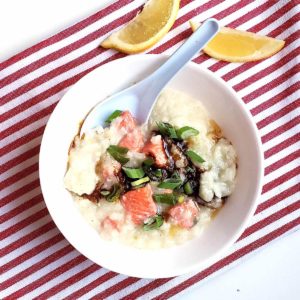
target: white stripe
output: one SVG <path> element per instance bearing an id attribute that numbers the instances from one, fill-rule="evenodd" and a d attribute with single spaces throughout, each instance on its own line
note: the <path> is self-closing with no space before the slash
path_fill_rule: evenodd
<path id="1" fill-rule="evenodd" d="M 64 281 L 71 277 L 75 274 L 87 268 L 93 264 L 93 262 L 89 260 L 86 260 L 72 268 L 66 272 L 56 277 L 37 288 L 36 287 L 33 291 L 26 294 L 27 299 L 32 299 L 47 291 Z"/>
<path id="2" fill-rule="evenodd" d="M 13 285 L 4 290 L 3 293 L 6 297 L 7 296 L 15 292 L 21 288 L 39 279 L 43 276 L 47 274 L 68 262 L 73 259 L 79 256 L 79 253 L 75 250 L 73 250 L 73 251 L 51 263 L 39 270 L 35 272 L 30 275 L 30 282 L 27 277 L 19 281 L 18 280 L 18 284 Z"/>
<path id="3" fill-rule="evenodd" d="M 15 191 L 19 189 L 37 179 L 38 179 L 38 171 L 37 171 L 21 179 L 13 184 L 8 186 L 4 189 L 1 192 L 1 197 L 3 197 L 3 198 L 9 195 Z"/>
<path id="4" fill-rule="evenodd" d="M 68 241 L 64 239 L 59 242 L 55 244 L 50 246 L 44 250 L 38 253 L 29 259 L 17 265 L 13 268 L 5 272 L 5 280 L 7 280 L 12 277 L 23 271 L 36 264 L 39 264 L 42 260 L 47 259 L 50 255 L 54 254 L 61 249 L 65 247 L 70 243 L 66 242 Z"/>
<path id="5" fill-rule="evenodd" d="M 22 193 L 13 201 L 8 203 L 2 207 L 1 208 L 1 216 L 22 204 L 41 193 L 41 190 L 39 186 L 26 193 Z"/>
<path id="6" fill-rule="evenodd" d="M 265 159 L 265 166 L 268 167 L 274 163 L 284 158 L 290 154 L 300 149 L 300 140 L 293 144 L 292 144 L 274 155 L 270 156 L 269 158 Z"/>
<path id="7" fill-rule="evenodd" d="M 262 221 L 264 219 L 294 203 L 298 202 L 300 199 L 300 191 L 299 191 L 294 194 L 286 198 L 258 213 L 253 216 L 248 226 L 249 227 L 253 225 L 258 222 Z"/>
<path id="8" fill-rule="evenodd" d="M 1 163 L 4 164 L 9 161 L 19 156 L 25 152 L 41 144 L 42 135 L 39 136 L 29 141 L 22 145 L 7 153 L 2 156 L 1 157 Z"/>
<path id="9" fill-rule="evenodd" d="M 0 148 L 5 146 L 24 136 L 38 129 L 39 129 L 46 124 L 49 118 L 49 115 L 46 116 L 22 128 L 16 132 L 4 138 L 0 141 Z"/>
<path id="10" fill-rule="evenodd" d="M 51 218 L 49 214 L 45 214 L 47 215 L 42 218 L 41 218 L 34 222 L 26 226 L 14 233 L 9 235 L 9 236 L 4 239 L 1 240 L 1 244 L 6 245 L 8 245 L 18 240 L 24 236 L 41 227 L 50 221 L 51 221 Z"/>
<path id="11" fill-rule="evenodd" d="M 263 120 L 269 116 L 279 111 L 286 106 L 293 103 L 298 99 L 299 99 L 299 93 L 300 92 L 296 91 L 295 92 L 286 97 L 285 97 L 275 104 L 263 110 L 254 116 L 253 117 L 255 122 L 257 123 Z M 277 92 L 277 90 L 274 96 L 273 94 L 273 98 L 275 97 L 282 91 Z M 293 76 L 293 78 L 296 78 L 296 76 Z M 272 98 L 270 99 L 267 100 L 272 100 Z M 285 81 L 285 85 L 286 87 L 286 83 Z"/>
<path id="12" fill-rule="evenodd" d="M 0 175 L 0 182 L 1 182 L 12 176 L 30 166 L 36 163 L 38 163 L 38 159 L 39 155 L 38 154 L 20 163 L 14 167 L 5 172 Z"/>
<path id="13" fill-rule="evenodd" d="M 289 138 L 293 136 L 300 131 L 300 125 L 298 124 L 295 125 L 295 126 L 279 135 L 264 143 L 263 146 L 263 151 L 265 152 L 276 145 Z"/>
<path id="14" fill-rule="evenodd" d="M 273 131 L 274 129 L 284 125 L 293 119 L 299 116 L 299 110 L 296 110 L 296 109 L 288 113 L 269 124 L 259 130 L 260 135 L 263 136 L 264 136 Z M 297 131 L 292 129 L 290 129 L 290 131 L 294 131 L 294 133 L 297 133 Z"/>
<path id="15" fill-rule="evenodd" d="M 2 231 L 6 230 L 17 224 L 30 217 L 36 213 L 38 213 L 44 209 L 46 208 L 44 201 L 43 200 L 41 201 L 35 205 L 27 209 L 20 213 L 15 217 L 13 217 L 8 220 L 0 225 Z"/>
<path id="16" fill-rule="evenodd" d="M 278 186 L 266 192 L 261 195 L 259 201 L 260 199 L 259 204 L 263 203 L 275 197 L 280 193 L 292 187 L 297 184 L 299 184 L 299 182 L 296 175 L 290 179 L 283 182 Z"/>
<path id="17" fill-rule="evenodd" d="M 20 256 L 25 254 L 29 251 L 35 248 L 39 245 L 49 240 L 58 234 L 58 230 L 56 227 L 31 240 L 27 243 L 22 245 L 16 249 L 7 254 L 2 257 L 1 258 L 1 266 L 2 266 Z M 38 256 L 39 254 L 40 253 L 35 254 Z"/>
<path id="18" fill-rule="evenodd" d="M 36 60 L 54 52 L 75 42 L 104 26 L 109 23 L 121 17 L 125 14 L 135 9 L 144 3 L 144 0 L 136 0 L 123 7 L 109 14 L 105 17 L 86 27 L 66 38 L 65 38 L 58 42 L 50 45 L 48 47 L 44 48 L 17 62 L 3 70 L 1 72 L 0 80 L 5 77 L 32 63 L 36 61 Z"/>

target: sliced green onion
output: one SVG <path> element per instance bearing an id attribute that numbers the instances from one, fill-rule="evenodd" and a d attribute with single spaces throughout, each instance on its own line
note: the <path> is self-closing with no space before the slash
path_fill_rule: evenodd
<path id="1" fill-rule="evenodd" d="M 149 157 L 144 161 L 143 160 L 143 164 L 146 166 L 152 166 L 154 163 L 155 162 L 153 158 Z"/>
<path id="2" fill-rule="evenodd" d="M 195 136 L 199 134 L 199 131 L 193 128 L 188 126 L 185 126 L 177 130 L 177 134 L 179 138 L 183 139 L 183 140 L 188 138 L 192 136 Z"/>
<path id="3" fill-rule="evenodd" d="M 174 194 L 155 194 L 154 196 L 153 194 L 154 201 L 158 203 L 162 203 L 171 205 L 175 205 L 177 202 L 177 196 Z"/>
<path id="4" fill-rule="evenodd" d="M 158 185 L 158 188 L 171 189 L 172 189 L 172 190 L 177 188 L 178 187 L 182 184 L 182 180 L 180 179 L 173 178 L 169 178 L 162 182 Z"/>
<path id="5" fill-rule="evenodd" d="M 115 145 L 110 145 L 107 150 L 108 153 L 116 160 L 122 164 L 124 164 L 128 162 L 129 160 L 130 159 L 124 156 L 128 151 L 128 149 L 124 147 L 120 147 Z"/>
<path id="6" fill-rule="evenodd" d="M 198 163 L 202 163 L 206 161 L 199 155 L 193 151 L 192 150 L 188 150 L 187 152 L 186 150 L 186 155 L 193 161 L 191 162 Z"/>
<path id="7" fill-rule="evenodd" d="M 101 190 L 100 193 L 102 196 L 108 196 L 111 192 L 107 190 Z"/>
<path id="8" fill-rule="evenodd" d="M 183 187 L 185 194 L 189 195 L 193 194 L 193 189 L 190 183 L 191 182 L 186 182 Z"/>
<path id="9" fill-rule="evenodd" d="M 152 230 L 157 229 L 162 226 L 164 221 L 162 216 L 160 215 L 156 215 L 146 220 L 148 221 L 144 223 L 143 228 L 145 231 L 149 231 Z"/>
<path id="10" fill-rule="evenodd" d="M 181 179 L 180 176 L 180 175 L 178 171 L 176 171 L 172 174 L 171 178 L 176 179 Z"/>
<path id="11" fill-rule="evenodd" d="M 121 115 L 122 111 L 120 110 L 116 110 L 105 120 L 105 124 L 109 125 L 113 120 Z"/>
<path id="12" fill-rule="evenodd" d="M 171 124 L 163 122 L 157 122 L 157 126 L 159 130 L 160 133 L 165 136 L 168 136 L 173 139 L 177 139 L 178 137 L 175 129 Z"/>
<path id="13" fill-rule="evenodd" d="M 131 182 L 131 185 L 134 187 L 136 187 L 140 185 L 150 181 L 150 178 L 149 177 L 145 177 L 140 179 L 139 179 L 135 181 Z"/>
<path id="14" fill-rule="evenodd" d="M 127 153 L 129 150 L 128 148 L 122 147 L 115 145 L 110 145 L 107 150 L 113 152 L 121 154 L 123 154 L 123 155 Z"/>
<path id="15" fill-rule="evenodd" d="M 112 190 L 109 195 L 108 195 L 105 197 L 108 202 L 114 202 L 119 199 L 119 198 L 121 194 L 121 189 L 120 185 L 116 184 L 114 184 L 112 188 Z"/>
<path id="16" fill-rule="evenodd" d="M 136 168 L 122 167 L 122 168 L 126 174 L 127 176 L 128 177 L 133 179 L 137 179 L 142 178 L 145 174 L 144 170 L 141 168 Z"/>

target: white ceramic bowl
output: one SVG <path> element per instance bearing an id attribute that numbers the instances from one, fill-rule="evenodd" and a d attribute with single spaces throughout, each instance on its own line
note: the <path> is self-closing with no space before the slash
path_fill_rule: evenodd
<path id="1" fill-rule="evenodd" d="M 233 144 L 238 154 L 238 163 L 237 184 L 235 190 L 217 216 L 209 225 L 199 237 L 180 246 L 158 250 L 141 250 L 111 243 L 101 239 L 97 232 L 86 222 L 77 209 L 69 192 L 64 188 L 63 179 L 65 173 L 69 147 L 72 140 L 77 132 L 79 123 L 94 105 L 113 93 L 135 82 L 140 80 L 153 71 L 165 61 L 167 57 L 159 55 L 136 55 L 113 61 L 93 71 L 83 78 L 72 87 L 60 101 L 50 118 L 43 137 L 40 155 L 40 178 L 42 190 L 46 204 L 53 219 L 57 226 L 66 238 L 75 248 L 92 261 L 108 269 L 131 276 L 146 278 L 160 278 L 173 276 L 196 270 L 200 270 L 217 260 L 227 247 L 233 244 L 243 231 L 249 219 L 253 214 L 256 207 L 257 199 L 260 194 L 263 170 L 261 144 L 256 127 L 253 122 L 250 114 L 242 101 L 237 95 L 225 82 L 209 71 L 193 63 L 189 63 L 172 81 L 169 86 L 182 91 L 200 100 L 224 131 L 225 135 Z"/>

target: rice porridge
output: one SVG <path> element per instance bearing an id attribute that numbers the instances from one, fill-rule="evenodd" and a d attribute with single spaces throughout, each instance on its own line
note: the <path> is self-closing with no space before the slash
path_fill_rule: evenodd
<path id="1" fill-rule="evenodd" d="M 234 147 L 223 135 L 221 129 L 209 115 L 200 102 L 176 90 L 166 89 L 161 94 L 153 110 L 148 124 L 138 125 L 129 111 L 114 111 L 108 118 L 104 129 L 100 126 L 85 133 L 82 137 L 76 136 L 70 147 L 68 165 L 64 180 L 65 187 L 70 191 L 82 215 L 99 233 L 102 238 L 140 248 L 158 248 L 174 246 L 198 236 L 212 218 L 216 211 L 222 208 L 227 198 L 234 191 L 237 166 L 237 156 Z"/>

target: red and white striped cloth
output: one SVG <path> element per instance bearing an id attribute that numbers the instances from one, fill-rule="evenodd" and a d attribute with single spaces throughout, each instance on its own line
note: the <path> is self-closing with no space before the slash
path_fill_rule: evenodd
<path id="1" fill-rule="evenodd" d="M 286 46 L 275 56 L 259 62 L 240 64 L 220 62 L 201 54 L 193 60 L 211 70 L 228 82 L 245 101 L 259 129 L 262 140 L 265 159 L 265 172 L 264 185 L 259 205 L 248 227 L 241 237 L 227 252 L 220 261 L 203 271 L 167 279 L 151 280 L 132 278 L 112 272 L 94 264 L 79 253 L 66 241 L 49 216 L 41 194 L 38 175 L 38 157 L 41 138 L 47 121 L 57 102 L 76 81 L 98 66 L 125 55 L 109 50 L 98 48 L 101 39 L 134 17 L 145 0 L 119 0 L 104 9 L 63 31 L 31 47 L 0 64 L 0 220 L 0 298 L 12 298 L 67 299 L 88 298 L 134 299 L 138 297 L 145 299 L 165 299 L 185 292 L 205 279 L 224 271 L 257 249 L 277 238 L 300 228 L 300 186 L 299 182 L 300 110 L 299 83 L 300 6 L 298 1 L 236 0 L 229 1 L 213 0 L 182 0 L 178 18 L 172 29 L 162 41 L 152 49 L 149 53 L 172 53 L 191 32 L 187 21 L 195 16 L 199 22 L 214 16 L 224 25 L 286 40 Z"/>

